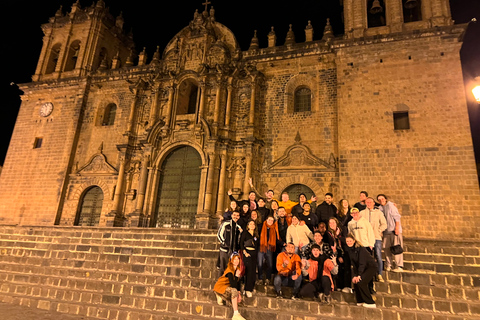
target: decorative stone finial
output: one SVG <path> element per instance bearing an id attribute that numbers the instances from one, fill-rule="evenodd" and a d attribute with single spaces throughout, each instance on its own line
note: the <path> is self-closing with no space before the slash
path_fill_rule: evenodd
<path id="1" fill-rule="evenodd" d="M 305 29 L 306 42 L 313 41 L 313 36 L 314 32 L 313 27 L 311 24 L 311 21 L 309 20 L 307 25 Z"/>
<path id="2" fill-rule="evenodd" d="M 159 46 L 157 46 L 156 52 L 154 54 L 152 60 L 150 64 L 152 65 L 153 64 L 158 64 L 160 61 L 160 57 Z"/>
<path id="3" fill-rule="evenodd" d="M 254 35 L 251 41 L 250 45 L 249 50 L 254 50 L 259 48 L 259 41 L 257 37 L 257 30 L 254 30 Z"/>
<path id="4" fill-rule="evenodd" d="M 146 47 L 144 47 L 142 52 L 139 55 L 139 60 L 138 64 L 139 66 L 144 65 L 146 64 L 147 58 Z"/>
<path id="5" fill-rule="evenodd" d="M 294 33 L 292 29 L 292 24 L 290 24 L 289 27 L 289 32 L 288 30 L 285 42 L 285 45 L 290 45 L 295 44 L 295 37 Z"/>
<path id="6" fill-rule="evenodd" d="M 268 47 L 275 47 L 276 43 L 276 36 L 273 25 L 271 28 L 271 30 L 268 35 Z"/>
<path id="7" fill-rule="evenodd" d="M 124 20 L 123 16 L 123 12 L 120 12 L 119 16 L 116 19 L 116 26 L 121 30 L 123 30 Z"/>
<path id="8" fill-rule="evenodd" d="M 327 22 L 325 27 L 323 35 L 322 40 L 327 42 L 327 43 L 331 41 L 334 37 L 333 30 L 330 24 L 330 20 L 331 19 L 327 18 Z"/>
<path id="9" fill-rule="evenodd" d="M 61 4 L 59 8 L 56 12 L 55 15 L 55 17 L 62 17 L 63 15 L 62 10 L 63 6 Z"/>
<path id="10" fill-rule="evenodd" d="M 295 137 L 295 142 L 296 144 L 300 144 L 301 142 L 301 138 L 298 130 L 297 133 Z"/>

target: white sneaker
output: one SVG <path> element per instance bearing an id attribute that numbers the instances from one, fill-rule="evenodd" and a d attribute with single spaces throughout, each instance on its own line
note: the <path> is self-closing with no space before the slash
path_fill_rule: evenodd
<path id="1" fill-rule="evenodd" d="M 376 304 L 369 304 L 365 303 L 364 302 L 363 307 L 370 308 L 376 308 Z"/>
<path id="2" fill-rule="evenodd" d="M 246 297 L 251 298 L 252 296 L 252 292 L 250 291 L 245 291 L 245 293 Z"/>
<path id="3" fill-rule="evenodd" d="M 394 269 L 393 272 L 403 272 L 403 270 L 404 272 L 403 267 L 398 267 Z"/>
<path id="4" fill-rule="evenodd" d="M 384 282 L 384 280 L 383 276 L 379 274 L 378 277 L 378 282 Z"/>
<path id="5" fill-rule="evenodd" d="M 342 289 L 342 292 L 347 293 L 353 293 L 353 292 L 352 288 L 348 287 L 346 287 Z"/>
<path id="6" fill-rule="evenodd" d="M 358 303 L 355 305 L 359 306 L 363 306 L 365 304 L 363 303 Z"/>
<path id="7" fill-rule="evenodd" d="M 246 320 L 244 317 L 239 314 L 235 315 L 232 317 L 232 320 Z"/>

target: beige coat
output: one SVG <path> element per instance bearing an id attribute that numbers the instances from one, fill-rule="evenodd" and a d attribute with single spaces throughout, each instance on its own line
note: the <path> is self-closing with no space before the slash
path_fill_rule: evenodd
<path id="1" fill-rule="evenodd" d="M 360 212 L 361 216 L 367 219 L 370 223 L 373 229 L 375 240 L 382 240 L 383 236 L 383 230 L 384 232 L 387 228 L 387 223 L 384 214 L 380 210 L 376 209 L 370 210 L 367 208 Z"/>

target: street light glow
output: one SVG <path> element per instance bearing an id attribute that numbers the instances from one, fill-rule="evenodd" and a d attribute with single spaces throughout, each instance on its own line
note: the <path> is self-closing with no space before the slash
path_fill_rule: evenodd
<path id="1" fill-rule="evenodd" d="M 477 102 L 480 103 L 480 85 L 475 86 L 472 90 L 472 92 Z"/>

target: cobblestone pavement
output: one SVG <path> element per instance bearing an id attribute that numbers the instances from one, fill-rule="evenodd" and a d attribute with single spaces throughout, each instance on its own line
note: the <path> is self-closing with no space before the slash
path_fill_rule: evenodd
<path id="1" fill-rule="evenodd" d="M 44 310 L 25 306 L 16 305 L 0 302 L 0 319 L 3 320 L 97 320 L 97 319 L 89 317 L 77 315 L 73 315 L 65 314 L 57 312 Z"/>

